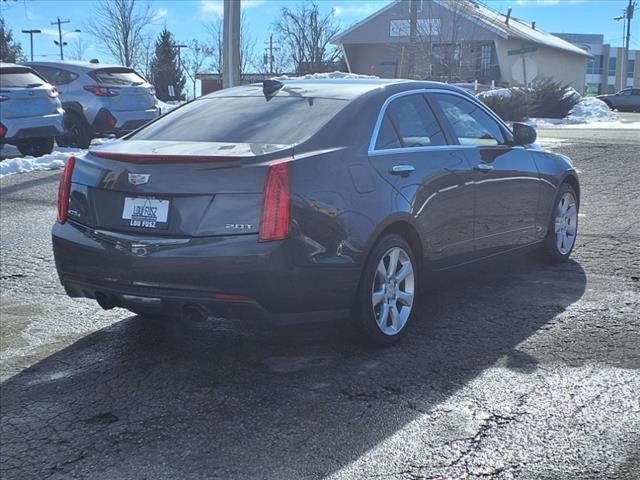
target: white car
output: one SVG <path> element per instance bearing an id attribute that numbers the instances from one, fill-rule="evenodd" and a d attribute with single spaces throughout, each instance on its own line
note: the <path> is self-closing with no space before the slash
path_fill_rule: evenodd
<path id="1" fill-rule="evenodd" d="M 64 114 L 56 87 L 52 86 L 41 76 L 29 67 L 6 63 L 0 63 L 0 147 L 5 144 L 14 144 L 23 155 L 39 156 L 50 153 L 53 148 L 55 138 L 63 133 L 63 120 Z"/>

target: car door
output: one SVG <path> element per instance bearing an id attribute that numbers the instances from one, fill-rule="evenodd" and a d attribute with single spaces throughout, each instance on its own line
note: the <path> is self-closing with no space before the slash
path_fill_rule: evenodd
<path id="1" fill-rule="evenodd" d="M 443 92 L 430 95 L 441 111 L 458 144 L 462 146 L 473 169 L 473 183 L 475 191 L 475 204 L 474 243 L 478 256 L 486 256 L 508 249 L 537 241 L 539 228 L 536 223 L 540 187 L 539 176 L 533 157 L 524 147 L 512 145 L 510 132 L 504 127 L 477 101 L 460 94 Z"/>
<path id="2" fill-rule="evenodd" d="M 640 111 L 640 89 L 633 89 L 631 95 L 631 103 L 630 108 L 636 111 Z"/>
<path id="3" fill-rule="evenodd" d="M 632 108 L 632 101 L 633 103 L 632 94 L 632 89 L 626 89 L 617 93 L 616 105 L 619 109 L 623 110 L 627 110 Z"/>
<path id="4" fill-rule="evenodd" d="M 395 94 L 387 100 L 380 113 L 369 149 L 369 158 L 372 165 L 401 195 L 415 219 L 421 236 L 427 246 L 427 255 L 435 266 L 463 261 L 467 255 L 473 255 L 473 191 L 470 180 L 473 174 L 467 159 L 461 150 L 450 144 L 450 140 L 426 100 L 423 89 Z"/>

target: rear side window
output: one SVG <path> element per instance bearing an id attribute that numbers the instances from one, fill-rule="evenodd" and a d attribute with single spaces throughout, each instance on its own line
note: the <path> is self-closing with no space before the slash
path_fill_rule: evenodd
<path id="1" fill-rule="evenodd" d="M 126 86 L 139 85 L 145 82 L 144 78 L 131 69 L 125 68 L 107 68 L 103 69 L 98 69 L 88 74 L 101 85 L 114 86 Z"/>
<path id="2" fill-rule="evenodd" d="M 4 68 L 0 70 L 0 88 L 26 88 L 39 86 L 44 84 L 46 81 L 30 69 L 26 68 Z"/>
<path id="3" fill-rule="evenodd" d="M 446 145 L 445 137 L 435 116 L 426 102 L 425 98 L 420 93 L 401 97 L 391 102 L 387 109 L 385 117 L 388 115 L 389 121 L 393 126 L 398 135 L 402 147 L 406 148 L 411 147 L 431 146 Z"/>
<path id="4" fill-rule="evenodd" d="M 42 66 L 39 66 L 35 68 L 42 76 L 46 78 L 48 82 L 56 86 L 69 84 L 77 78 L 78 78 L 78 75 L 74 73 L 68 71 L 55 68 Z"/>
<path id="5" fill-rule="evenodd" d="M 494 119 L 479 106 L 468 100 L 457 95 L 445 94 L 433 94 L 433 96 L 442 110 L 460 144 L 463 145 L 497 145 L 506 143 L 500 126 Z"/>
<path id="6" fill-rule="evenodd" d="M 389 118 L 388 114 L 385 114 L 383 121 L 379 130 L 376 142 L 375 149 L 378 150 L 401 148 L 401 144 L 397 133 L 394 127 Z"/>
<path id="7" fill-rule="evenodd" d="M 196 100 L 170 113 L 150 124 L 128 138 L 138 140 L 186 141 L 236 143 L 261 143 L 283 145 L 294 145 L 308 139 L 349 103 L 345 100 L 326 98 L 294 97 L 277 95 L 268 101 L 262 96 L 226 97 L 215 97 Z"/>

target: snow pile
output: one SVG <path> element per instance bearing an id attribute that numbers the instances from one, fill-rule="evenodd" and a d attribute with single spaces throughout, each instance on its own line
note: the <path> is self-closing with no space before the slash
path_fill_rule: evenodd
<path id="1" fill-rule="evenodd" d="M 160 110 L 161 115 L 163 115 L 169 112 L 186 102 L 167 103 L 157 100 L 157 104 L 156 105 Z"/>
<path id="2" fill-rule="evenodd" d="M 354 79 L 358 78 L 363 79 L 379 79 L 380 77 L 373 75 L 356 74 L 345 72 L 335 71 L 333 72 L 329 72 L 309 74 L 303 76 L 293 77 L 285 75 L 274 77 L 271 79 L 276 80 L 300 80 L 323 79 Z"/>
<path id="3" fill-rule="evenodd" d="M 485 98 L 494 97 L 507 98 L 511 97 L 511 90 L 506 88 L 497 88 L 499 89 L 490 90 L 478 93 L 477 97 L 481 99 Z"/>
<path id="4" fill-rule="evenodd" d="M 613 112 L 604 102 L 594 97 L 583 97 L 580 101 L 569 113 L 565 120 L 568 123 L 581 123 L 604 122 L 616 121 L 619 117 L 617 113 Z"/>
<path id="5" fill-rule="evenodd" d="M 87 151 L 71 148 L 59 148 L 50 154 L 39 157 L 28 156 L 22 157 L 11 158 L 0 161 L 0 178 L 17 173 L 22 173 L 40 170 L 49 170 L 63 167 L 70 155 L 76 156 L 84 154 Z"/>

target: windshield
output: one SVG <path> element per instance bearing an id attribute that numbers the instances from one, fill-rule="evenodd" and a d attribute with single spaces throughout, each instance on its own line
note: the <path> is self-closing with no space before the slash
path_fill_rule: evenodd
<path id="1" fill-rule="evenodd" d="M 243 97 L 216 97 L 197 100 L 166 115 L 128 138 L 139 140 L 192 141 L 236 143 L 259 143 L 292 145 L 300 143 L 309 138 L 334 116 L 347 104 L 346 100 L 322 98 L 288 97 L 274 97 L 268 101 L 262 96 L 247 96 Z"/>
<path id="2" fill-rule="evenodd" d="M 10 69 L 4 69 L 0 70 L 0 88 L 26 88 L 40 86 L 46 82 L 30 69 L 22 68 L 12 68 Z"/>
<path id="3" fill-rule="evenodd" d="M 145 83 L 145 79 L 131 69 L 121 68 L 111 68 L 107 69 L 94 70 L 91 75 L 99 84 L 113 86 L 123 86 L 140 85 Z"/>

